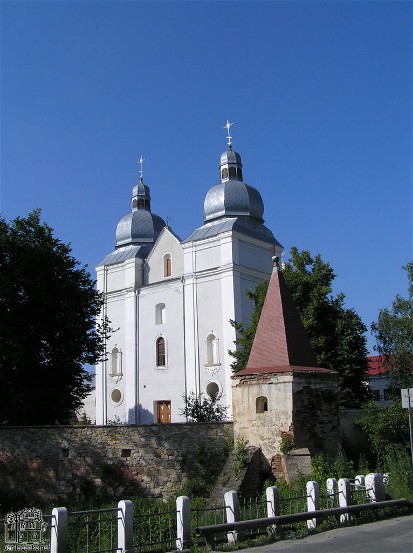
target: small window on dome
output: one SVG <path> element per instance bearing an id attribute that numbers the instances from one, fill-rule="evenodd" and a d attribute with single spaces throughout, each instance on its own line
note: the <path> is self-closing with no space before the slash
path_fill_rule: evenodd
<path id="1" fill-rule="evenodd" d="M 135 199 L 133 199 L 132 206 L 134 208 L 138 207 L 137 206 L 137 200 Z"/>
<path id="2" fill-rule="evenodd" d="M 240 180 L 242 180 L 243 179 L 242 170 L 241 168 L 237 168 L 237 175 Z"/>
<path id="3" fill-rule="evenodd" d="M 145 200 L 145 208 L 148 208 L 149 210 L 150 206 L 150 202 L 147 198 L 147 200 Z"/>
<path id="4" fill-rule="evenodd" d="M 234 167 L 230 167 L 229 170 L 229 176 L 232 177 L 236 177 L 236 168 Z"/>
<path id="5" fill-rule="evenodd" d="M 138 208 L 144 207 L 145 203 L 143 199 L 139 199 L 138 202 Z"/>
<path id="6" fill-rule="evenodd" d="M 223 179 L 227 179 L 228 177 L 228 168 L 223 168 L 221 172 L 221 178 Z"/>

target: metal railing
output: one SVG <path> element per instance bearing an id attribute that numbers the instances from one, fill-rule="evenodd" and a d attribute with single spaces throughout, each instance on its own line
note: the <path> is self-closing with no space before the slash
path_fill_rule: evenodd
<path id="1" fill-rule="evenodd" d="M 171 509 L 159 510 L 151 509 L 146 512 L 138 512 L 134 515 L 133 520 L 134 533 L 133 540 L 133 546 L 136 551 L 143 551 L 147 552 L 156 551 L 169 551 L 176 549 L 177 531 L 177 513 L 176 509 Z"/>
<path id="2" fill-rule="evenodd" d="M 117 530 L 120 508 L 108 508 L 96 510 L 68 512 L 68 531 L 67 540 L 69 553 L 112 553 L 119 550 L 117 543 Z"/>

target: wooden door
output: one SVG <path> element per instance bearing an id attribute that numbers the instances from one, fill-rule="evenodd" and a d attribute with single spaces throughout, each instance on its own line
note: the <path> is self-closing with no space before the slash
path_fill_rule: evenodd
<path id="1" fill-rule="evenodd" d="M 164 424 L 172 423 L 171 422 L 171 402 L 169 401 L 158 401 L 157 404 L 157 423 Z"/>

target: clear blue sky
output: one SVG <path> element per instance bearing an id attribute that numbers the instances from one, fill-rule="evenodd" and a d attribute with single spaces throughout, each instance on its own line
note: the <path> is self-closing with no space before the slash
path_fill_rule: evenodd
<path id="1" fill-rule="evenodd" d="M 208 189 L 217 182 L 220 153 L 226 148 L 225 120 L 231 120 L 234 149 L 242 155 L 245 181 L 259 189 L 264 199 L 266 222 L 288 253 L 292 245 L 320 254 L 336 271 L 335 292 L 345 292 L 347 307 L 354 307 L 367 326 L 377 318 L 379 308 L 389 306 L 397 293 L 407 294 L 407 278 L 401 267 L 412 259 L 412 2 L 391 1 L 178 2 L 98 1 L 2 1 L 1 8 L 1 213 L 8 220 L 39 207 L 61 241 L 71 242 L 74 256 L 91 271 L 114 246 L 114 233 L 118 219 L 130 210 L 131 189 L 139 177 L 138 157 L 144 155 L 144 181 L 151 187 L 152 211 L 164 217 L 182 239 L 203 223 L 203 200 Z M 370 351 L 374 344 L 368 332 Z"/>

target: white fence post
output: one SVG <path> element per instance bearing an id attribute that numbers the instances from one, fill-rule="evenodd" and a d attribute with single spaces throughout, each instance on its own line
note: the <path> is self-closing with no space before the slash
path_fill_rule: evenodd
<path id="1" fill-rule="evenodd" d="M 224 494 L 224 500 L 226 511 L 226 519 L 227 523 L 236 522 L 240 520 L 240 508 L 239 503 L 238 496 L 236 491 L 229 491 Z M 238 537 L 242 539 L 242 533 L 234 531 L 232 532 L 228 532 L 227 535 L 228 543 L 234 543 Z"/>
<path id="2" fill-rule="evenodd" d="M 191 531 L 190 508 L 190 501 L 189 497 L 185 496 L 179 496 L 176 501 L 177 527 L 177 535 L 176 546 L 177 550 L 181 550 L 189 548 L 191 543 Z"/>
<path id="3" fill-rule="evenodd" d="M 363 475 L 357 475 L 355 478 L 355 488 L 358 489 L 363 489 L 365 486 L 365 476 Z"/>
<path id="4" fill-rule="evenodd" d="M 350 481 L 346 478 L 341 478 L 338 482 L 339 506 L 344 507 L 351 505 L 351 498 Z M 340 515 L 340 523 L 344 523 L 348 522 L 349 518 L 349 513 L 344 514 Z"/>
<path id="5" fill-rule="evenodd" d="M 68 520 L 68 510 L 64 507 L 59 507 L 52 510 L 51 531 L 51 547 L 50 549 L 51 553 L 67 553 L 67 542 Z"/>
<path id="6" fill-rule="evenodd" d="M 120 512 L 118 512 L 118 543 L 117 547 L 122 553 L 126 553 L 129 551 L 133 552 L 133 503 L 129 500 L 123 500 L 118 502 L 118 509 L 120 509 Z"/>
<path id="7" fill-rule="evenodd" d="M 319 484 L 315 481 L 308 481 L 306 486 L 307 496 L 307 511 L 310 512 L 314 511 L 319 510 Z M 311 530 L 316 528 L 317 520 L 315 518 L 307 520 L 307 527 Z"/>
<path id="8" fill-rule="evenodd" d="M 365 480 L 366 490 L 371 502 L 379 502 L 385 500 L 385 492 L 382 475 L 378 473 L 371 473 L 366 476 Z"/>
<path id="9" fill-rule="evenodd" d="M 327 495 L 330 499 L 332 503 L 331 507 L 334 507 L 336 503 L 335 498 L 336 489 L 337 485 L 337 480 L 334 478 L 328 478 L 326 481 L 326 489 Z"/>
<path id="10" fill-rule="evenodd" d="M 280 514 L 280 510 L 279 491 L 276 486 L 272 486 L 267 488 L 266 489 L 267 516 L 269 518 L 277 516 Z M 277 528 L 276 524 L 271 526 L 271 532 L 276 532 Z"/>

